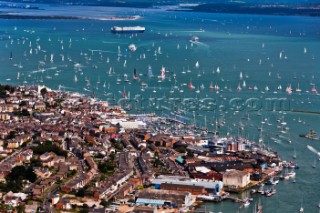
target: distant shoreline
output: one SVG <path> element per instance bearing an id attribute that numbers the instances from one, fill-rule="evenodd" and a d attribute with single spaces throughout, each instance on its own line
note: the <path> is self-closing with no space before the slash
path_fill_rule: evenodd
<path id="1" fill-rule="evenodd" d="M 120 17 L 105 17 L 98 18 L 86 17 L 66 16 L 60 16 L 56 15 L 48 16 L 43 16 L 25 15 L 21 15 L 3 14 L 0 13 L 0 19 L 12 19 L 22 20 L 20 19 L 29 20 L 92 20 L 111 21 L 124 21 L 128 20 L 132 21 L 137 20 L 141 18 L 141 16 Z"/>
<path id="2" fill-rule="evenodd" d="M 196 6 L 188 7 L 182 7 L 178 9 L 172 9 L 171 11 L 197 12 L 215 13 L 234 14 L 260 15 L 264 15 L 295 16 L 301 16 L 320 17 L 320 5 L 283 5 L 263 4 L 259 5 L 251 4 L 245 4 L 215 3 L 209 3 L 207 4 L 201 4 Z"/>
<path id="3" fill-rule="evenodd" d="M 20 19 L 31 20 L 84 20 L 88 18 L 83 18 L 68 16 L 38 16 L 20 15 L 2 14 L 0 14 L 0 19 L 9 19 L 13 20 L 15 19 L 22 20 Z"/>
<path id="4" fill-rule="evenodd" d="M 181 12 L 197 12 L 202 13 L 225 14 L 235 14 L 258 15 L 291 16 L 299 16 L 320 17 L 320 4 L 313 3 L 303 4 L 280 4 L 262 3 L 258 4 L 248 3 L 221 3 L 217 2 L 213 3 L 209 3 L 197 4 L 192 4 L 166 5 L 173 7 L 165 8 L 166 11 Z M 62 14 L 60 15 L 25 15 L 17 13 L 12 14 L 7 12 L 1 12 L 1 6 L 0 8 L 0 19 L 19 19 L 56 20 L 92 20 L 111 21 L 132 20 L 136 20 L 141 18 L 140 16 L 118 17 L 109 17 L 103 18 L 70 16 Z M 101 7 L 110 7 L 119 8 L 126 7 L 130 8 L 153 9 L 157 8 L 157 6 L 149 3 L 132 4 L 126 3 L 120 4 L 112 4 L 102 3 L 100 4 L 84 4 L 80 5 L 74 4 L 68 5 L 56 4 L 62 6 L 79 6 L 88 7 L 92 6 Z M 19 8 L 42 10 L 41 8 L 28 5 L 26 6 L 15 6 Z M 7 7 L 11 8 L 13 6 L 2 5 L 2 7 Z"/>

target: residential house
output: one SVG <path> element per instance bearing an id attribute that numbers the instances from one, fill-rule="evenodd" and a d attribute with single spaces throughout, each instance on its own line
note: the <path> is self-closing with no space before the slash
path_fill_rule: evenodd
<path id="1" fill-rule="evenodd" d="M 13 114 L 9 112 L 0 112 L 0 120 L 5 120 L 3 121 L 7 120 L 10 120 L 13 116 Z"/>
<path id="2" fill-rule="evenodd" d="M 50 177 L 52 173 L 48 168 L 38 167 L 34 167 L 34 171 L 37 176 L 41 178 L 45 179 Z"/>
<path id="3" fill-rule="evenodd" d="M 25 213 L 36 213 L 38 208 L 38 204 L 29 204 L 25 205 Z"/>

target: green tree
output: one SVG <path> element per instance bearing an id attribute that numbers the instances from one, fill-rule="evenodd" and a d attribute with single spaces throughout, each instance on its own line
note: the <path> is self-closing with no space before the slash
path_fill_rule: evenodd
<path id="1" fill-rule="evenodd" d="M 17 166 L 13 168 L 7 177 L 10 179 L 14 179 L 21 176 L 23 177 L 25 174 L 26 170 L 24 166 Z"/>
<path id="2" fill-rule="evenodd" d="M 28 110 L 26 109 L 22 109 L 21 114 L 23 116 L 30 116 L 30 114 Z"/>
<path id="3" fill-rule="evenodd" d="M 194 153 L 193 155 L 192 151 L 188 150 L 187 152 L 187 156 L 192 158 L 193 156 L 194 158 Z"/>
<path id="4" fill-rule="evenodd" d="M 98 167 L 99 171 L 106 174 L 106 173 L 113 172 L 115 168 L 113 164 L 108 159 L 108 161 L 101 163 L 98 164 Z"/>
<path id="5" fill-rule="evenodd" d="M 107 207 L 108 206 L 108 202 L 104 199 L 102 199 L 100 203 L 100 205 L 104 206 L 102 207 Z"/>
<path id="6" fill-rule="evenodd" d="M 27 106 L 27 102 L 25 101 L 21 101 L 19 104 L 20 107 Z"/>
<path id="7" fill-rule="evenodd" d="M 113 152 L 111 152 L 109 156 L 112 161 L 116 160 L 115 159 L 115 153 Z"/>
<path id="8" fill-rule="evenodd" d="M 17 213 L 24 213 L 25 211 L 25 206 L 24 205 L 20 205 L 16 207 Z"/>
<path id="9" fill-rule="evenodd" d="M 16 135 L 16 131 L 10 131 L 8 135 L 7 134 L 7 139 L 13 139 Z"/>
<path id="10" fill-rule="evenodd" d="M 33 168 L 30 167 L 26 170 L 25 175 L 26 179 L 33 183 L 34 182 L 36 181 L 37 177 L 37 176 L 34 172 Z"/>
<path id="11" fill-rule="evenodd" d="M 82 213 L 88 213 L 89 212 L 89 208 L 87 204 L 83 204 L 83 206 L 79 212 Z"/>
<path id="12" fill-rule="evenodd" d="M 34 153 L 40 155 L 46 152 L 53 152 L 58 155 L 61 156 L 67 157 L 68 152 L 63 150 L 59 147 L 54 145 L 51 141 L 47 141 L 42 144 L 38 146 L 34 147 L 31 147 Z"/>
<path id="13" fill-rule="evenodd" d="M 43 97 L 47 92 L 47 89 L 45 87 L 41 89 L 40 92 Z"/>
<path id="14" fill-rule="evenodd" d="M 178 147 L 176 149 L 177 152 L 182 153 L 186 153 L 186 149 L 182 146 Z"/>
<path id="15" fill-rule="evenodd" d="M 85 187 L 81 188 L 74 194 L 79 197 L 84 197 L 85 195 L 85 189 L 86 191 Z"/>
<path id="16" fill-rule="evenodd" d="M 33 167 L 41 167 L 42 165 L 41 160 L 37 158 L 31 158 L 30 162 L 30 166 Z"/>

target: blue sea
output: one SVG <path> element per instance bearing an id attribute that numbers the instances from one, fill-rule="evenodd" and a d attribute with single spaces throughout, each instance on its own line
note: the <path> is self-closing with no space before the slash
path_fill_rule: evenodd
<path id="1" fill-rule="evenodd" d="M 307 144 L 320 151 L 320 142 L 298 137 L 312 129 L 320 133 L 320 114 L 301 113 L 297 111 L 320 112 L 320 98 L 314 91 L 320 86 L 320 17 L 243 15 L 235 14 L 216 14 L 166 11 L 162 9 L 141 9 L 38 5 L 43 10 L 1 9 L 7 12 L 28 15 L 65 15 L 89 18 L 97 20 L 0 20 L 0 82 L 4 84 L 23 85 L 44 84 L 50 88 L 81 93 L 111 102 L 124 103 L 127 110 L 136 113 L 155 112 L 163 117 L 175 111 L 188 122 L 214 130 L 217 122 L 221 124 L 219 131 L 221 135 L 241 135 L 257 142 L 260 135 L 258 128 L 262 129 L 263 144 L 279 152 L 283 160 L 291 161 L 295 149 L 297 154 L 296 161 L 300 167 L 295 178 L 296 184 L 292 180 L 280 182 L 276 187 L 278 193 L 269 198 L 261 197 L 264 212 L 298 212 L 302 204 L 306 213 L 319 212 L 317 205 L 320 199 L 319 188 L 319 166 L 311 168 L 317 155 L 307 149 Z M 248 208 L 239 209 L 240 204 L 231 202 L 215 203 L 207 203 L 199 208 L 217 212 L 252 212 L 260 196 L 253 196 L 254 200 Z M 137 34 L 112 34 L 109 29 L 114 26 L 145 26 L 146 32 Z M 142 19 L 131 21 L 104 21 L 99 19 L 115 16 L 133 16 L 140 15 Z M 166 70 L 164 79 L 160 78 L 162 66 Z M 276 107 L 270 107 L 272 101 L 283 104 Z M 133 43 L 137 49 L 131 52 L 128 47 Z M 137 71 L 136 79 L 133 79 L 133 69 Z M 148 76 L 148 71 L 151 67 L 153 77 Z M 285 90 L 291 86 L 292 90 L 291 95 Z M 298 86 L 302 92 L 295 92 Z M 251 196 L 245 193 L 238 196 Z M 189 87 L 190 82 L 195 88 Z"/>

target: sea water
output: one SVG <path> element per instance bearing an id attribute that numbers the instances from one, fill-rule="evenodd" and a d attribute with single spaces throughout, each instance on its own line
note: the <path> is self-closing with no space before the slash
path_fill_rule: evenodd
<path id="1" fill-rule="evenodd" d="M 133 21 L 71 20 L 0 20 L 0 43 L 1 83 L 19 85 L 44 84 L 50 88 L 83 93 L 100 99 L 118 103 L 130 103 L 125 106 L 127 110 L 135 113 L 154 112 L 164 116 L 174 111 L 198 126 L 206 126 L 210 130 L 216 129 L 216 123 L 225 121 L 218 130 L 223 135 L 240 135 L 255 141 L 262 135 L 263 139 L 264 144 L 279 152 L 283 160 L 291 160 L 295 148 L 297 155 L 296 161 L 300 166 L 296 176 L 296 183 L 289 181 L 282 181 L 276 187 L 278 193 L 269 198 L 261 197 L 264 212 L 295 212 L 299 210 L 302 199 L 305 212 L 318 212 L 317 205 L 320 198 L 318 191 L 319 185 L 319 169 L 311 166 L 315 157 L 305 146 L 311 145 L 320 151 L 319 142 L 298 137 L 312 129 L 319 132 L 320 115 L 294 112 L 296 110 L 319 112 L 319 96 L 310 90 L 319 87 L 320 53 L 320 19 L 316 17 L 302 17 L 199 13 L 185 12 L 172 12 L 159 9 L 136 9 L 80 7 L 67 7 L 40 5 L 45 11 L 14 9 L 6 9 L 28 15 L 63 15 L 67 13 L 73 16 L 98 19 L 106 17 L 142 15 L 141 19 Z M 199 208 L 218 212 L 238 212 L 239 203 L 224 202 L 219 204 L 207 203 Z M 114 34 L 109 31 L 112 26 L 139 26 L 147 27 L 145 32 L 136 34 Z M 284 107 L 269 108 L 271 99 L 284 101 Z M 240 209 L 240 212 L 252 212 L 254 204 L 258 202 L 258 196 L 254 196 L 254 201 L 249 207 Z M 211 83 L 220 87 L 218 91 L 208 89 Z M 148 66 L 151 66 L 154 77 L 148 78 Z M 134 43 L 138 50 L 132 52 L 127 48 Z M 164 79 L 159 78 L 163 66 L 166 71 Z M 294 89 L 291 95 L 285 91 L 290 85 Z M 132 78 L 134 69 L 137 69 L 137 81 Z M 194 90 L 187 87 L 190 82 L 194 85 Z M 294 92 L 298 84 L 302 92 Z M 198 41 L 191 41 L 194 36 L 200 37 Z M 128 76 L 129 82 L 124 81 L 124 74 Z M 236 90 L 239 84 L 242 91 Z M 277 90 L 280 84 L 283 90 Z M 143 81 L 147 86 L 141 87 Z M 254 86 L 258 87 L 257 91 L 253 90 Z M 262 134 L 257 130 L 262 128 Z"/>

